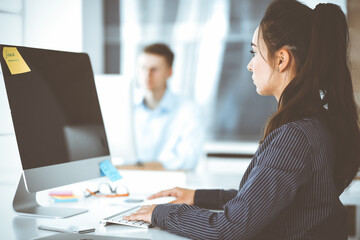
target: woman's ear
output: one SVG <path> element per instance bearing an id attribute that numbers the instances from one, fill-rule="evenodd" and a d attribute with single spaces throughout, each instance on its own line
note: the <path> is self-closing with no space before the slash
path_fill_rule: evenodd
<path id="1" fill-rule="evenodd" d="M 275 67 L 278 72 L 283 72 L 289 69 L 291 64 L 290 65 L 292 55 L 291 55 L 289 50 L 285 48 L 282 48 L 276 52 L 276 63 Z"/>

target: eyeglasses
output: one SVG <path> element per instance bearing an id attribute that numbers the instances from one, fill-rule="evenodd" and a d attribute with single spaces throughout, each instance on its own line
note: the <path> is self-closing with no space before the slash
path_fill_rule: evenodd
<path id="1" fill-rule="evenodd" d="M 88 187 L 84 193 L 84 196 L 87 197 L 93 196 L 100 197 L 106 197 L 110 198 L 115 197 L 125 197 L 130 195 L 128 189 L 125 185 L 119 185 L 115 187 L 113 187 L 108 183 L 100 183 L 96 191 L 91 191 Z"/>

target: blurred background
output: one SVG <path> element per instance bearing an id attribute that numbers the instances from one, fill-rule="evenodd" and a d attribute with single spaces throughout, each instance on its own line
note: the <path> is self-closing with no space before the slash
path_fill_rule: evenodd
<path id="1" fill-rule="evenodd" d="M 126 94 L 128 81 L 136 78 L 137 57 L 143 46 L 156 42 L 167 43 L 175 52 L 174 73 L 169 87 L 175 92 L 191 98 L 201 106 L 205 114 L 208 134 L 204 149 L 204 154 L 207 164 L 204 172 L 220 174 L 223 180 L 221 185 L 226 188 L 233 188 L 233 183 L 227 177 L 229 173 L 242 174 L 249 163 L 251 155 L 255 152 L 267 118 L 276 110 L 277 104 L 274 98 L 257 95 L 249 72 L 246 67 L 251 57 L 249 53 L 253 33 L 271 0 L 40 0 L 0 0 L 0 44 L 5 44 L 77 52 L 87 52 L 90 57 L 98 90 L 100 101 L 111 107 L 102 109 L 105 122 L 114 121 L 107 126 L 113 125 L 114 139 L 109 139 L 110 143 L 123 134 L 116 119 L 121 119 L 121 115 L 125 114 L 113 99 L 118 99 L 114 95 Z M 17 183 L 21 170 L 20 161 L 4 84 L 0 67 L 0 166 L 1 174 L 0 184 L 6 186 Z M 347 16 L 350 34 L 350 61 L 356 96 L 359 100 L 360 86 L 360 6 L 359 0 L 334 0 L 330 1 L 312 0 L 303 0 L 302 2 L 313 8 L 320 2 L 331 2 L 339 5 Z M 350 239 L 360 239 L 359 232 L 360 212 L 359 208 L 351 212 L 349 223 L 353 225 L 349 231 Z M 342 202 L 358 205 L 358 200 L 354 203 L 351 197 L 347 200 L 345 195 Z M 122 137 L 128 141 L 128 132 Z M 197 179 L 208 182 L 212 179 Z"/>
<path id="2" fill-rule="evenodd" d="M 224 152 L 242 154 L 237 150 L 246 143 L 253 144 L 243 153 L 250 153 L 255 150 L 262 133 L 263 127 L 270 114 L 276 110 L 277 104 L 274 97 L 266 97 L 257 95 L 249 72 L 246 67 L 251 57 L 249 51 L 253 32 L 259 23 L 270 0 L 50 0 L 0 0 L 0 44 L 6 44 L 89 53 L 94 73 L 99 82 L 105 76 L 121 79 L 125 78 L 132 79 L 136 77 L 137 56 L 144 45 L 156 42 L 167 43 L 175 51 L 174 73 L 169 85 L 173 91 L 195 100 L 203 109 L 207 120 L 208 132 L 206 147 L 210 153 L 212 149 L 228 149 Z M 0 135 L 14 134 L 4 86 L 0 84 Z M 339 4 L 346 14 L 348 5 L 346 0 L 327 1 Z M 318 3 L 325 1 L 308 0 L 302 1 L 312 8 Z"/>

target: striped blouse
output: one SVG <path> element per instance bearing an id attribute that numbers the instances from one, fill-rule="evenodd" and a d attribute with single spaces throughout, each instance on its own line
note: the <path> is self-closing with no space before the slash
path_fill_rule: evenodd
<path id="1" fill-rule="evenodd" d="M 195 192 L 194 206 L 183 204 L 164 204 L 156 206 L 152 215 L 152 224 L 176 234 L 193 239 L 272 239 L 276 240 L 309 239 L 347 239 L 347 219 L 346 210 L 340 201 L 332 176 L 332 167 L 334 159 L 334 155 L 331 138 L 328 131 L 318 119 L 312 118 L 289 123 L 271 132 L 257 150 L 240 183 L 239 190 L 199 190 Z M 207 209 L 222 209 L 224 212 L 215 212 Z"/>

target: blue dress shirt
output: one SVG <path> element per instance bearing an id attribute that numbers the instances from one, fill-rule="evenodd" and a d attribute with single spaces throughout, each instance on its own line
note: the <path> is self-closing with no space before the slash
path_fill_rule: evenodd
<path id="1" fill-rule="evenodd" d="M 180 169 L 189 170 L 195 168 L 202 152 L 202 145 L 204 140 L 205 126 L 200 109 L 195 103 L 183 97 L 176 95 L 167 89 L 162 98 L 158 106 L 152 110 L 145 104 L 143 91 L 136 92 L 135 97 L 134 119 L 135 123 L 135 139 L 138 158 L 139 162 L 146 162 L 157 161 L 161 162 L 165 169 L 173 170 Z"/>

